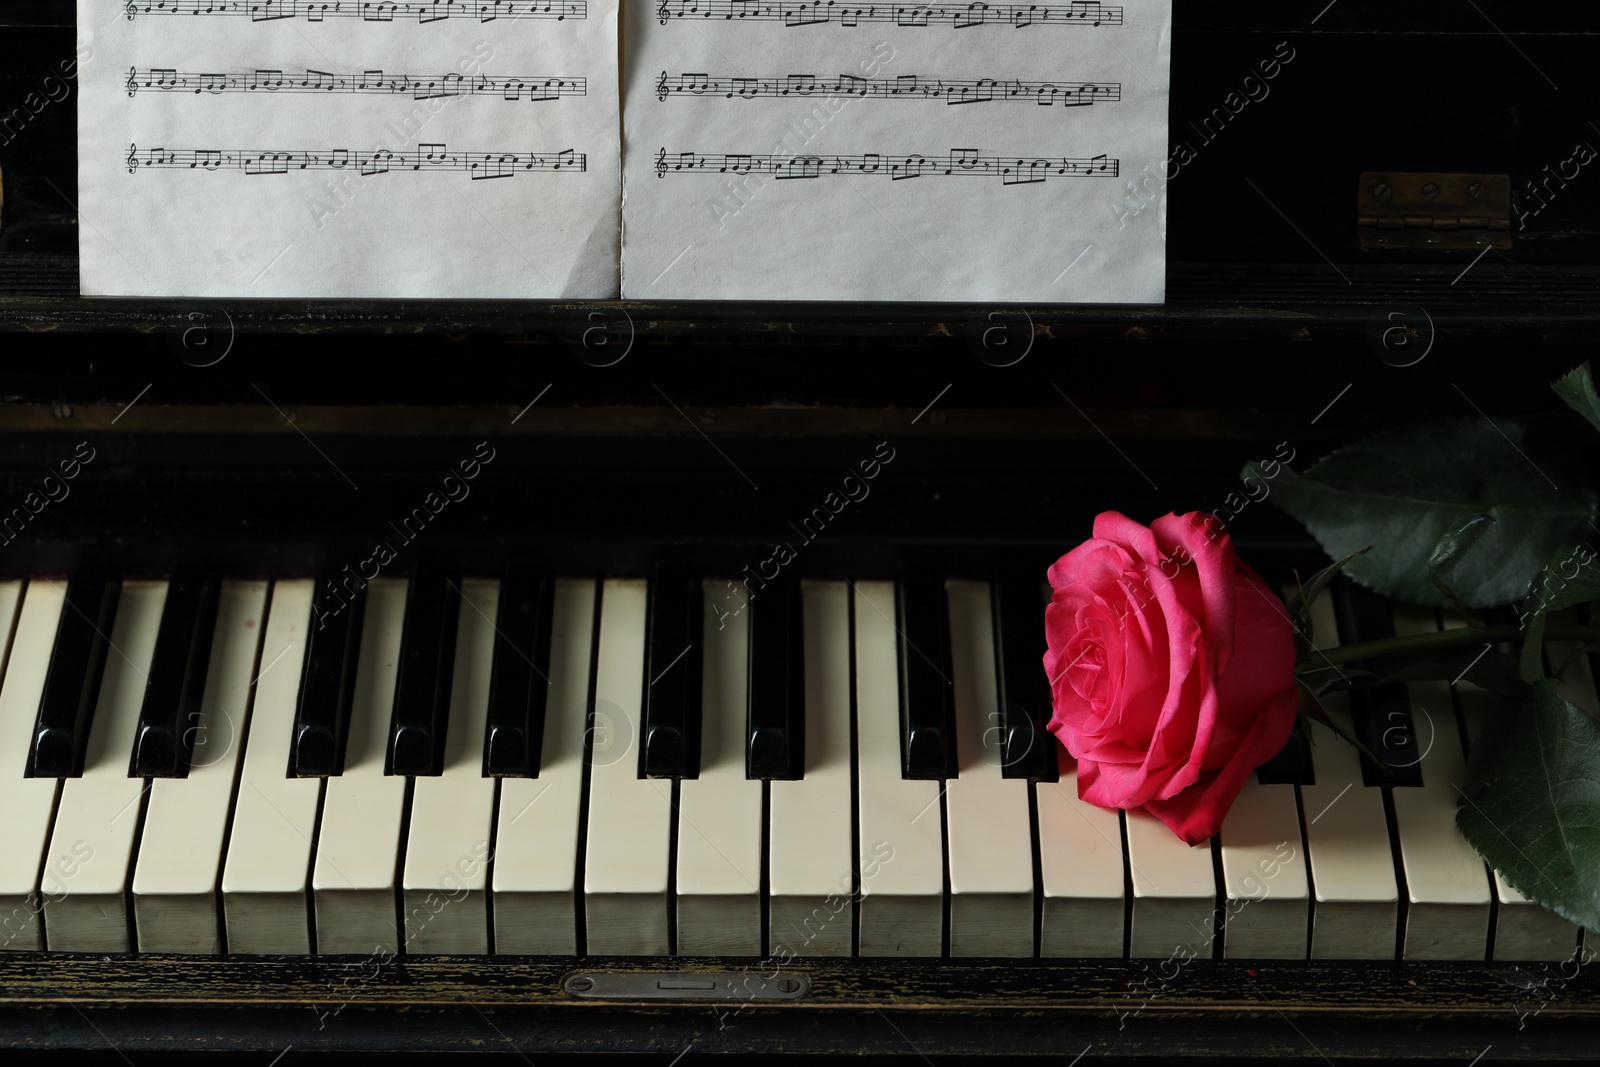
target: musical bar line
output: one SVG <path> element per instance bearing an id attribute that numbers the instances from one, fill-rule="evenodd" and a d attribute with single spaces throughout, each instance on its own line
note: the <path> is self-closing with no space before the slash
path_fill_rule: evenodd
<path id="1" fill-rule="evenodd" d="M 951 149 L 947 155 L 926 156 L 914 153 L 868 153 L 852 155 L 718 154 L 691 152 L 668 153 L 664 147 L 658 151 L 655 167 L 658 179 L 671 174 L 766 174 L 778 179 L 813 179 L 830 176 L 873 175 L 899 180 L 928 176 L 984 175 L 1001 177 L 1004 185 L 1044 183 L 1048 177 L 1118 177 L 1121 162 L 1104 154 L 1086 158 L 981 155 L 978 149 Z"/>
<path id="2" fill-rule="evenodd" d="M 292 171 L 318 170 L 353 171 L 365 176 L 399 171 L 465 172 L 474 180 L 511 177 L 519 172 L 585 172 L 586 154 L 569 149 L 551 152 L 451 152 L 442 144 L 420 144 L 410 151 L 333 149 L 287 150 L 234 149 L 141 149 L 131 144 L 125 160 L 130 175 L 142 169 L 241 170 L 248 175 L 286 174 Z"/>
<path id="3" fill-rule="evenodd" d="M 1121 83 L 1055 82 L 993 79 L 956 79 L 924 78 L 914 74 L 872 79 L 843 73 L 831 78 L 810 73 L 762 77 L 725 76 L 687 72 L 672 77 L 663 70 L 656 86 L 658 100 L 665 101 L 671 97 L 714 97 L 751 99 L 769 97 L 851 96 L 869 99 L 943 101 L 948 105 L 995 102 L 1016 102 L 1073 107 L 1121 101 Z"/>
<path id="4" fill-rule="evenodd" d="M 662 26 L 673 19 L 716 18 L 728 21 L 781 22 L 791 27 L 835 22 L 847 27 L 865 23 L 892 23 L 902 26 L 950 25 L 955 29 L 1004 24 L 1019 28 L 1036 25 L 1055 26 L 1119 26 L 1123 24 L 1123 7 L 1105 6 L 1096 0 L 1071 0 L 1067 3 L 987 3 L 982 0 L 914 5 L 889 3 L 865 4 L 843 0 L 662 0 L 656 12 Z"/>
<path id="5" fill-rule="evenodd" d="M 139 15 L 165 14 L 238 16 L 261 22 L 302 18 L 312 23 L 331 18 L 356 18 L 370 22 L 388 22 L 413 18 L 421 24 L 456 19 L 474 19 L 485 23 L 502 19 L 586 19 L 587 0 L 127 0 L 124 7 L 128 21 Z"/>
<path id="6" fill-rule="evenodd" d="M 328 92 L 395 95 L 410 94 L 415 100 L 470 95 L 498 96 L 506 100 L 546 101 L 586 95 L 586 79 L 582 77 L 531 75 L 491 77 L 483 74 L 468 76 L 457 74 L 388 74 L 378 69 L 353 74 L 306 69 L 303 76 L 276 69 L 262 69 L 246 72 L 186 72 L 165 68 L 131 69 L 124 85 L 130 98 L 141 90 L 218 94 L 227 92 L 300 93 Z"/>

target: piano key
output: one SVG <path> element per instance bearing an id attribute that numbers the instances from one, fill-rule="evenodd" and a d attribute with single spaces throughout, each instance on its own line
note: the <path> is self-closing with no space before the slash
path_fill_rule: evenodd
<path id="1" fill-rule="evenodd" d="M 1232 959 L 1303 959 L 1307 957 L 1309 932 L 1309 890 L 1306 865 L 1301 843 L 1301 816 L 1294 785 L 1261 783 L 1252 774 L 1228 812 L 1219 833 L 1224 899 L 1224 957 Z"/>
<path id="2" fill-rule="evenodd" d="M 899 627 L 902 637 L 902 676 L 904 681 L 902 723 L 903 776 L 913 779 L 943 779 L 954 776 L 956 766 L 952 758 L 953 707 L 949 626 L 945 587 L 937 577 L 913 574 L 900 584 Z"/>
<path id="3" fill-rule="evenodd" d="M 1028 571 L 1003 575 L 995 585 L 996 611 L 1002 678 L 1002 693 L 999 725 L 1001 766 L 1005 777 L 1040 779 L 1053 778 L 1057 771 L 1056 750 L 1061 746 L 1047 730 L 1052 708 L 1048 680 L 1041 665 L 1045 644 L 1042 620 L 1046 599 L 1039 573 Z"/>
<path id="4" fill-rule="evenodd" d="M 244 739 L 252 678 L 257 666 L 268 587 L 265 581 L 228 581 L 220 584 L 209 645 L 205 687 L 193 721 L 182 725 L 192 736 L 181 743 L 193 753 L 184 778 L 158 778 L 151 785 L 132 886 L 138 945 L 142 952 L 213 954 L 220 951 L 217 896 L 232 797 Z"/>
<path id="5" fill-rule="evenodd" d="M 1493 898 L 1488 870 L 1483 860 L 1456 828 L 1455 816 L 1465 776 L 1465 761 L 1449 683 L 1442 681 L 1412 683 L 1406 687 L 1413 708 L 1412 721 L 1417 730 L 1411 747 L 1420 749 L 1421 786 L 1396 786 L 1392 791 L 1395 820 L 1410 903 L 1405 920 L 1403 955 L 1405 959 L 1483 960 L 1487 957 L 1489 924 Z M 1402 637 L 1438 631 L 1433 610 L 1397 604 L 1393 609 L 1394 630 Z"/>
<path id="6" fill-rule="evenodd" d="M 0 949 L 33 951 L 43 949 L 42 894 L 58 896 L 67 892 L 81 862 L 76 860 L 65 870 L 52 866 L 42 869 L 60 779 L 26 776 L 39 709 L 64 604 L 65 585 L 34 579 L 24 588 L 19 581 L 0 582 L 0 631 L 10 648 L 0 685 L 0 813 L 0 930 Z"/>
<path id="7" fill-rule="evenodd" d="M 290 774 L 303 777 L 338 775 L 342 769 L 366 602 L 365 587 L 335 595 L 336 584 L 333 576 L 325 576 L 314 588 L 311 625 L 305 633 L 304 667 L 298 674 L 300 685 L 294 719 Z"/>
<path id="8" fill-rule="evenodd" d="M 133 951 L 125 899 L 136 837 L 148 781 L 128 775 L 148 673 L 167 592 L 165 581 L 125 580 L 109 638 L 110 649 L 91 727 L 82 776 L 64 781 L 46 860 L 47 868 L 81 863 L 65 895 L 45 900 L 46 943 L 49 951 L 116 952 Z"/>
<path id="9" fill-rule="evenodd" d="M 515 568 L 501 585 L 484 752 L 484 774 L 495 776 L 539 777 L 539 762 L 550 684 L 551 628 L 555 584 L 550 577 Z"/>
<path id="10" fill-rule="evenodd" d="M 1371 760 L 1363 754 L 1364 779 L 1369 787 L 1417 787 L 1422 780 L 1416 740 L 1421 724 L 1414 722 L 1404 685 L 1391 684 L 1380 686 L 1365 686 L 1350 691 L 1349 700 L 1358 738 L 1386 765 L 1386 770 L 1371 766 Z M 1347 580 L 1337 580 L 1331 585 L 1340 614 L 1339 626 L 1349 640 L 1372 641 L 1395 636 L 1388 604 L 1379 596 Z"/>
<path id="11" fill-rule="evenodd" d="M 377 578 L 368 583 L 366 612 L 350 721 L 347 756 L 343 773 L 326 781 L 312 877 L 318 954 L 396 952 L 396 876 L 403 831 L 402 820 L 408 778 L 386 773 L 386 754 L 408 596 L 408 580 Z"/>
<path id="12" fill-rule="evenodd" d="M 702 617 L 693 658 L 704 650 L 698 777 L 680 782 L 677 818 L 676 898 L 677 950 L 678 955 L 760 955 L 762 945 L 760 885 L 763 800 L 762 782 L 746 778 L 744 745 L 748 695 L 749 613 L 717 615 L 723 580 L 707 580 L 699 592 Z"/>
<path id="13" fill-rule="evenodd" d="M 659 572 L 651 584 L 643 743 L 640 750 L 640 774 L 651 777 L 692 778 L 699 772 L 699 710 L 702 666 L 701 650 L 693 648 L 701 636 L 703 611 L 701 584 L 680 571 L 668 568 Z"/>
<path id="14" fill-rule="evenodd" d="M 1307 723 L 1307 731 L 1315 752 L 1316 783 L 1299 787 L 1305 818 L 1305 834 L 1315 903 L 1313 908 L 1311 956 L 1316 959 L 1394 959 L 1398 910 L 1398 884 L 1381 789 L 1364 786 L 1360 752 L 1321 723 Z M 1312 638 L 1317 648 L 1333 648 L 1340 643 L 1333 600 L 1326 592 L 1310 605 Z M 1348 730 L 1353 728 L 1348 694 L 1328 693 L 1320 698 L 1322 707 Z M 1333 672 L 1314 674 L 1318 685 Z"/>
<path id="15" fill-rule="evenodd" d="M 107 647 L 106 642 L 113 620 L 121 584 L 102 572 L 91 569 L 77 573 L 64 585 L 65 605 L 49 656 L 49 667 L 37 713 L 36 728 L 29 747 L 28 775 L 53 779 L 81 775 L 92 715 L 102 678 Z M 38 580 L 49 586 L 55 584 L 48 579 Z"/>
<path id="16" fill-rule="evenodd" d="M 940 783 L 903 778 L 898 638 L 895 629 L 895 586 L 888 581 L 861 581 L 854 584 L 853 608 L 855 655 L 859 868 L 860 877 L 859 954 L 863 956 L 940 956 L 943 949 L 944 848 Z"/>
<path id="17" fill-rule="evenodd" d="M 1134 897 L 1131 917 L 1130 956 L 1211 959 L 1217 891 L 1210 841 L 1189 847 L 1158 819 L 1142 810 L 1125 811 L 1128 856 Z"/>
<path id="18" fill-rule="evenodd" d="M 855 873 L 852 834 L 851 702 L 850 681 L 850 602 L 845 582 L 808 580 L 800 583 L 804 675 L 805 757 L 803 778 L 769 782 L 768 880 L 769 896 L 769 952 L 776 956 L 849 956 L 854 944 L 853 900 Z M 763 597 L 754 607 L 756 622 L 766 602 Z"/>
<path id="19" fill-rule="evenodd" d="M 501 781 L 492 879 L 494 951 L 499 954 L 576 954 L 579 835 L 597 588 L 594 580 L 558 579 L 553 582 L 545 724 L 538 758 L 539 778 L 507 777 Z"/>
<path id="20" fill-rule="evenodd" d="M 218 608 L 219 584 L 215 579 L 192 574 L 175 574 L 170 580 L 146 687 L 130 769 L 130 776 L 180 778 L 187 774 L 201 697 L 204 690 Z"/>
<path id="21" fill-rule="evenodd" d="M 667 896 L 670 868 L 671 784 L 638 777 L 635 746 L 640 734 L 647 612 L 647 583 L 639 579 L 612 579 L 603 583 L 597 657 L 585 861 L 586 944 L 590 955 L 666 955 L 669 950 Z"/>
<path id="22" fill-rule="evenodd" d="M 461 597 L 459 591 L 439 570 L 420 566 L 410 580 L 389 735 L 389 772 L 395 775 L 432 776 L 440 774 L 443 758 Z"/>
<path id="23" fill-rule="evenodd" d="M 1038 841 L 1043 893 L 1040 938 L 1040 957 L 1122 957 L 1124 950 L 1125 918 L 1125 864 L 1120 813 L 1079 800 L 1076 763 L 1051 735 L 1059 760 L 1059 780 L 1033 783 L 1038 813 Z"/>
<path id="24" fill-rule="evenodd" d="M 945 584 L 949 620 L 952 703 L 955 716 L 954 744 L 959 774 L 945 783 L 950 896 L 950 954 L 954 956 L 1034 956 L 1034 872 L 1028 781 L 1004 778 L 998 759 L 985 750 L 985 736 L 999 701 L 990 589 L 987 583 L 951 580 Z"/>
<path id="25" fill-rule="evenodd" d="M 496 634 L 492 620 L 498 616 L 499 582 L 468 579 L 461 583 L 459 619 L 454 642 L 453 684 L 441 774 L 419 778 L 414 782 L 403 874 L 403 924 L 407 953 L 488 953 L 488 871 L 496 779 L 482 775 L 481 740 L 485 734 Z"/>
<path id="26" fill-rule="evenodd" d="M 793 579 L 782 574 L 750 598 L 750 701 L 747 734 L 747 776 L 754 779 L 794 779 L 800 776 L 804 758 L 803 750 L 806 710 L 804 687 L 807 677 L 802 636 L 801 593 Z"/>
<path id="27" fill-rule="evenodd" d="M 297 704 L 308 643 L 334 626 L 317 632 L 313 604 L 317 584 L 311 579 L 277 580 L 272 587 L 244 750 L 221 885 L 227 943 L 230 954 L 308 953 L 312 950 L 308 911 L 311 860 L 324 779 L 287 775 L 297 722 Z"/>

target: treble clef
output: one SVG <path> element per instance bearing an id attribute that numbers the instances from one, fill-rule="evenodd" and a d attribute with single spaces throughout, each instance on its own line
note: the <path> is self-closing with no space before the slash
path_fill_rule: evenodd
<path id="1" fill-rule="evenodd" d="M 138 88 L 136 80 L 137 68 L 130 68 L 130 73 L 126 83 L 126 89 L 130 98 L 135 96 Z"/>
<path id="2" fill-rule="evenodd" d="M 665 25 L 669 19 L 668 0 L 663 0 L 658 9 L 657 15 L 661 25 Z"/>
<path id="3" fill-rule="evenodd" d="M 136 144 L 131 144 L 130 148 L 126 161 L 130 174 L 135 173 L 138 168 L 138 163 L 136 151 Z"/>
<path id="4" fill-rule="evenodd" d="M 658 178 L 663 178 L 667 170 L 667 166 L 665 162 L 666 153 L 664 146 L 659 151 L 655 167 Z"/>
<path id="5" fill-rule="evenodd" d="M 136 13 L 136 5 L 135 0 L 129 0 L 126 4 L 126 16 L 129 21 L 134 20 Z"/>
<path id="6" fill-rule="evenodd" d="M 668 95 L 667 84 L 667 72 L 663 71 L 656 87 L 659 101 L 665 101 Z"/>

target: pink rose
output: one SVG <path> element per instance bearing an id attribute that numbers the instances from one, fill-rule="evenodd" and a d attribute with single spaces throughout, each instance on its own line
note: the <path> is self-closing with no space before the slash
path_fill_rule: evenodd
<path id="1" fill-rule="evenodd" d="M 1149 529 L 1114 511 L 1096 516 L 1092 538 L 1060 558 L 1048 571 L 1053 593 L 1045 621 L 1048 648 L 1043 660 L 1052 688 L 1054 711 L 1049 728 L 1077 760 L 1080 798 L 1106 808 L 1144 808 L 1192 846 L 1216 834 L 1248 776 L 1283 748 L 1296 717 L 1293 631 L 1284 605 L 1253 570 L 1235 558 L 1231 540 L 1214 516 L 1200 513 L 1159 517 Z"/>

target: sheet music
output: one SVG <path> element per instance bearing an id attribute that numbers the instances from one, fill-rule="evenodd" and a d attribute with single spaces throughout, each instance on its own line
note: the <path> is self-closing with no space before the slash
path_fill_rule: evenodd
<path id="1" fill-rule="evenodd" d="M 879 3 L 869 0 L 627 0 L 624 64 L 625 134 L 623 291 L 630 298 L 1160 302 L 1164 298 L 1166 149 L 1171 0 Z"/>
<path id="2" fill-rule="evenodd" d="M 79 217 L 84 295 L 457 298 L 616 297 L 618 289 L 620 163 L 616 0 L 78 0 L 79 34 L 93 41 L 94 59 L 80 67 Z"/>

